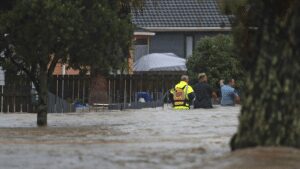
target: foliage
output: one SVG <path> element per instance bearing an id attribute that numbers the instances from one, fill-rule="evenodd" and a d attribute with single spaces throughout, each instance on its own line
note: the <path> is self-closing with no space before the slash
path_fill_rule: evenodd
<path id="1" fill-rule="evenodd" d="M 232 149 L 244 148 L 256 146 L 287 146 L 300 147 L 300 98 L 300 83 L 299 85 L 300 78 L 299 74 L 300 70 L 300 59 L 299 55 L 300 51 L 300 40 L 299 32 L 300 24 L 299 20 L 300 14 L 300 1 L 294 0 L 283 1 L 279 0 L 270 1 L 252 0 L 248 0 L 245 4 L 239 7 L 241 10 L 234 10 L 236 17 L 236 22 L 234 26 L 235 43 L 242 58 L 242 63 L 248 73 L 246 87 L 241 115 L 239 118 L 240 123 L 237 134 L 232 138 L 231 145 Z"/>
<path id="2" fill-rule="evenodd" d="M 80 14 L 77 25 L 78 36 L 73 37 L 75 42 L 70 48 L 70 57 L 68 61 L 70 67 L 81 70 L 83 73 L 91 69 L 91 73 L 100 73 L 104 75 L 108 74 L 111 70 L 113 71 L 122 68 L 128 56 L 128 50 L 131 44 L 133 33 L 133 27 L 130 20 L 131 7 L 139 8 L 143 5 L 144 1 L 142 0 L 89 0 L 90 1 L 82 0 L 76 0 L 76 6 L 79 10 Z"/>
<path id="3" fill-rule="evenodd" d="M 220 7 L 223 12 L 224 13 L 230 15 L 236 13 L 238 10 L 243 9 L 247 0 L 222 0 L 218 1 Z"/>
<path id="4" fill-rule="evenodd" d="M 132 31 L 132 27 L 130 23 L 130 5 L 140 6 L 144 1 L 139 0 L 132 0 L 128 1 L 120 0 L 25 0 L 11 0 L 13 1 L 1 1 L 0 16 L 0 51 L 4 51 L 3 55 L 0 59 L 0 63 L 5 68 L 9 68 L 13 65 L 17 70 L 26 74 L 34 84 L 39 96 L 38 121 L 38 125 L 46 125 L 47 119 L 47 103 L 48 81 L 53 72 L 57 62 L 68 63 L 74 68 L 85 68 L 89 67 L 103 74 L 107 73 L 111 69 L 117 69 L 125 56 L 131 41 Z"/>
<path id="5" fill-rule="evenodd" d="M 197 77 L 198 73 L 205 72 L 208 77 L 210 85 L 214 87 L 215 89 L 218 88 L 220 79 L 225 79 L 232 78 L 236 79 L 237 83 L 241 87 L 243 86 L 244 78 L 244 73 L 240 63 L 240 58 L 234 51 L 234 47 L 232 37 L 228 35 L 218 35 L 213 37 L 205 37 L 199 41 L 192 57 L 188 59 L 187 65 L 188 73 L 193 81 L 196 82 L 198 81 Z"/>
<path id="6" fill-rule="evenodd" d="M 70 51 L 70 57 L 68 61 L 69 65 L 74 68 L 79 69 L 83 72 L 89 71 L 91 76 L 89 99 L 89 103 L 104 103 L 108 101 L 107 90 L 107 83 L 105 76 L 111 71 L 115 72 L 120 69 L 122 70 L 126 68 L 124 62 L 125 63 L 128 56 L 133 34 L 133 28 L 130 19 L 131 6 L 137 7 L 142 4 L 143 1 L 139 0 L 132 0 L 128 1 L 120 0 L 88 0 L 90 1 L 82 0 L 77 0 L 77 7 L 79 9 L 80 16 L 76 30 L 78 30 L 78 36 L 74 37 L 74 41 L 79 43 L 73 43 L 69 49 Z"/>
<path id="7" fill-rule="evenodd" d="M 6 9 L 2 10 L 0 17 L 0 29 L 1 51 L 4 51 L 4 56 L 1 60 L 1 63 L 4 67 L 13 65 L 20 71 L 25 73 L 33 83 L 39 95 L 39 105 L 37 109 L 38 113 L 38 125 L 46 125 L 47 98 L 48 90 L 47 84 L 48 78 L 52 73 L 58 61 L 60 60 L 65 61 L 69 53 L 68 49 L 72 41 L 72 37 L 76 35 L 75 29 L 77 20 L 79 14 L 77 10 L 73 5 L 71 1 L 51 0 L 40 1 L 38 0 L 19 0 L 14 3 L 9 5 Z"/>
<path id="8" fill-rule="evenodd" d="M 48 1 L 25 0 L 21 1 L 18 1 L 12 10 L 7 11 L 0 16 L 0 31 L 2 36 L 1 41 L 5 50 L 6 62 L 12 63 L 22 71 L 28 74 L 38 90 L 40 88 L 38 80 L 40 70 L 42 66 L 49 66 L 49 74 L 52 74 L 54 67 L 59 59 L 65 59 L 68 53 L 67 48 L 72 36 L 74 36 L 74 32 L 75 22 L 74 17 L 77 17 L 77 10 L 69 3 L 65 3 L 62 5 L 60 0 Z"/>
<path id="9" fill-rule="evenodd" d="M 102 1 L 94 0 L 87 1 L 83 0 L 78 0 L 78 9 L 80 9 L 80 18 L 77 25 L 78 36 L 74 37 L 74 41 L 79 43 L 73 43 L 70 49 L 70 58 L 69 62 L 71 67 L 79 69 L 84 68 L 91 68 L 100 72 L 103 74 L 107 74 L 112 69 L 118 69 L 128 55 L 128 51 L 130 44 L 133 30 L 130 21 L 129 14 L 126 15 L 117 13 L 123 8 L 117 1 L 105 0 Z"/>

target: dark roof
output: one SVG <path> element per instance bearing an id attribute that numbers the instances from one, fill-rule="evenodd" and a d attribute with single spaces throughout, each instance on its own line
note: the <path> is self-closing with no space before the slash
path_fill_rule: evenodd
<path id="1" fill-rule="evenodd" d="M 218 4 L 217 0 L 145 0 L 145 3 L 143 9 L 139 11 L 133 11 L 132 14 L 133 23 L 139 27 L 147 28 L 152 27 L 230 27 L 230 16 L 225 15 L 221 13 Z"/>
<path id="2" fill-rule="evenodd" d="M 134 31 L 137 32 L 151 32 L 149 30 L 139 27 L 135 27 Z"/>

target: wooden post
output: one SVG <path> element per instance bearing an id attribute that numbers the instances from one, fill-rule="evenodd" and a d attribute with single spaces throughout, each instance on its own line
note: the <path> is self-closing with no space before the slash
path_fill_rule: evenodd
<path id="1" fill-rule="evenodd" d="M 14 94 L 13 99 L 13 113 L 16 113 L 16 96 Z"/>
<path id="2" fill-rule="evenodd" d="M 72 82 L 72 100 L 75 100 L 75 80 L 73 75 Z"/>
<path id="3" fill-rule="evenodd" d="M 77 98 L 79 101 L 80 97 L 80 90 L 79 92 L 80 84 L 80 79 L 78 77 L 78 81 L 77 92 Z"/>
<path id="4" fill-rule="evenodd" d="M 137 92 L 139 92 L 139 76 L 136 76 L 135 83 L 135 97 L 134 95 L 135 99 L 136 104 L 137 102 Z"/>
<path id="5" fill-rule="evenodd" d="M 62 77 L 61 92 L 61 98 L 64 99 L 64 75 L 60 76 Z"/>
<path id="6" fill-rule="evenodd" d="M 141 87 L 140 91 L 143 91 L 143 75 L 141 73 Z"/>
<path id="7" fill-rule="evenodd" d="M 3 114 L 3 107 L 4 93 L 4 86 L 1 86 L 1 111 Z"/>
<path id="8" fill-rule="evenodd" d="M 32 113 L 30 112 L 29 111 L 29 104 L 27 102 L 27 113 Z"/>
<path id="9" fill-rule="evenodd" d="M 56 96 L 58 96 L 58 82 L 59 84 L 58 79 L 58 75 L 56 75 Z"/>
<path id="10" fill-rule="evenodd" d="M 120 105 L 120 110 L 124 110 L 123 109 L 121 102 L 121 96 L 122 82 L 122 74 L 120 74 L 119 88 L 118 97 L 118 102 L 121 106 Z"/>
<path id="11" fill-rule="evenodd" d="M 108 104 L 112 103 L 111 102 L 111 80 L 109 77 L 108 82 Z"/>
<path id="12" fill-rule="evenodd" d="M 56 77 L 56 96 L 54 102 L 55 102 L 54 107 L 55 111 L 57 111 L 57 99 L 56 99 L 58 95 L 58 85 L 59 87 L 58 82 L 59 84 L 58 79 L 58 74 Z"/>
<path id="13" fill-rule="evenodd" d="M 10 111 L 10 103 L 8 101 L 7 108 L 7 113 L 11 112 Z M 9 100 L 10 100 L 10 99 L 9 98 Z"/>
<path id="14" fill-rule="evenodd" d="M 85 102 L 85 79 L 83 79 L 83 91 L 82 96 L 83 94 L 82 98 L 84 104 Z"/>
<path id="15" fill-rule="evenodd" d="M 125 74 L 124 77 L 124 107 L 125 107 L 127 100 L 127 88 L 126 90 L 127 87 L 127 83 L 126 85 L 127 81 L 126 78 L 127 78 Z"/>
<path id="16" fill-rule="evenodd" d="M 71 90 L 70 85 L 70 75 L 65 76 L 67 77 L 67 84 L 66 93 L 65 97 L 68 99 L 71 99 L 70 92 L 70 88 Z"/>
<path id="17" fill-rule="evenodd" d="M 130 75 L 129 79 L 130 77 L 129 81 L 130 79 L 130 88 L 129 95 L 130 99 L 129 97 L 130 101 L 130 105 L 132 102 L 132 75 Z"/>
<path id="18" fill-rule="evenodd" d="M 64 74 L 60 77 L 62 77 L 62 85 L 61 83 L 62 88 L 61 86 L 62 90 L 61 88 L 62 96 L 61 94 L 62 97 L 61 98 L 63 102 L 64 98 L 64 90 L 65 92 L 64 88 L 65 84 L 64 86 L 64 81 L 65 75 Z M 64 113 L 64 107 L 62 102 L 61 105 L 61 112 Z"/>
<path id="19" fill-rule="evenodd" d="M 165 81 L 164 75 L 162 75 L 162 80 L 163 78 L 162 83 L 162 87 L 161 85 L 162 89 L 162 93 L 164 96 L 164 91 L 165 85 L 164 87 Z"/>
<path id="20" fill-rule="evenodd" d="M 116 101 L 116 76 L 114 74 L 114 98 L 113 96 L 114 100 L 114 104 Z"/>

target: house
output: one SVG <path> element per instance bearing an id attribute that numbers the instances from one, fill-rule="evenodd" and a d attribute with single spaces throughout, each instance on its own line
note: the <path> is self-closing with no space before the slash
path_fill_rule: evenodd
<path id="1" fill-rule="evenodd" d="M 202 37 L 207 36 L 215 35 L 220 33 L 225 34 L 231 31 L 230 16 L 222 14 L 218 4 L 220 0 L 145 0 L 144 7 L 140 10 L 132 11 L 132 21 L 135 26 L 139 28 L 135 31 L 139 33 L 141 29 L 145 32 L 149 32 L 143 37 L 136 38 L 134 49 L 134 60 L 135 60 L 148 53 L 173 53 L 183 58 L 187 58 L 192 55 L 193 50 L 197 41 L 199 41 Z"/>
<path id="2" fill-rule="evenodd" d="M 221 33 L 224 34 L 231 32 L 230 16 L 222 14 L 218 3 L 221 0 L 145 0 L 145 3 L 142 9 L 132 11 L 132 21 L 135 26 L 133 45 L 128 58 L 128 63 L 129 67 L 128 71 L 129 75 L 133 73 L 133 63 L 142 56 L 151 53 L 173 53 L 183 58 L 187 58 L 192 55 L 193 49 L 195 48 L 196 42 L 205 36 L 213 36 Z M 78 71 L 72 69 L 64 71 L 65 66 L 57 65 L 54 74 L 78 74 Z"/>
<path id="3" fill-rule="evenodd" d="M 56 64 L 53 74 L 54 75 L 78 75 L 80 73 L 79 70 L 75 70 L 71 68 L 70 67 L 69 69 L 67 64 L 63 64 L 59 63 L 57 64 Z"/>

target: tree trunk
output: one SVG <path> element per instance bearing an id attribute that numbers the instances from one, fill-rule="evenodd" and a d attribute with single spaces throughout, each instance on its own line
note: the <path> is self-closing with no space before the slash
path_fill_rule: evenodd
<path id="1" fill-rule="evenodd" d="M 47 66 L 43 67 L 42 65 L 41 67 L 39 77 L 39 82 L 40 86 L 39 87 L 39 91 L 37 91 L 39 96 L 39 99 L 37 109 L 37 125 L 40 126 L 47 126 L 47 110 L 48 92 L 48 86 L 47 82 L 48 82 L 47 70 Z"/>
<path id="2" fill-rule="evenodd" d="M 300 50 L 299 29 L 300 27 L 299 16 L 300 2 L 295 0 L 291 3 L 287 3 L 283 6 L 280 1 L 259 1 L 254 1 L 263 5 L 262 11 L 258 11 L 254 10 L 250 13 L 261 12 L 264 19 L 260 26 L 259 24 L 257 32 L 262 31 L 261 33 L 255 33 L 256 38 L 251 39 L 250 45 L 246 46 L 252 50 L 248 53 L 244 51 L 244 58 L 251 59 L 252 64 L 249 68 L 249 75 L 245 91 L 244 99 L 242 102 L 243 107 L 239 118 L 240 124 L 237 132 L 231 140 L 231 147 L 233 150 L 243 148 L 258 146 L 290 146 L 300 148 L 300 74 Z M 257 48 L 259 51 L 257 56 L 252 55 Z M 268 12 L 263 15 L 264 11 L 270 11 Z M 244 33 L 242 36 L 247 37 Z"/>
<path id="3" fill-rule="evenodd" d="M 100 103 L 108 103 L 108 86 L 106 77 L 100 72 L 98 71 L 94 71 L 92 72 L 91 73 L 90 87 L 89 100 L 89 104 Z"/>

